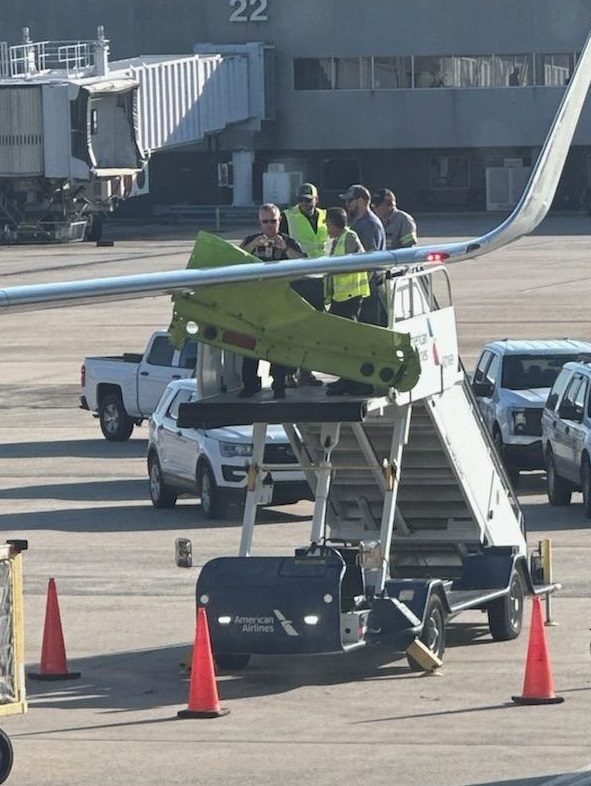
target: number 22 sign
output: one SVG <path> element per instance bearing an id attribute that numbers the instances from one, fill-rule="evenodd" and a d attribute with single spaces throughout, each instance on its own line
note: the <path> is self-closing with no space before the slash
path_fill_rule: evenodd
<path id="1" fill-rule="evenodd" d="M 268 0 L 229 0 L 230 10 L 229 22 L 255 22 L 268 21 L 267 6 L 268 8 Z"/>

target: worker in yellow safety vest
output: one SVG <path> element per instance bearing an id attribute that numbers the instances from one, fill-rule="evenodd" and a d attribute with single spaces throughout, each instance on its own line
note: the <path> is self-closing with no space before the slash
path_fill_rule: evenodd
<path id="1" fill-rule="evenodd" d="M 330 275 L 325 278 L 324 293 L 325 304 L 331 314 L 357 321 L 361 310 L 363 299 L 370 295 L 369 279 L 366 271 Z M 327 245 L 328 255 L 335 256 L 365 252 L 364 248 L 356 232 L 347 226 L 347 213 L 343 208 L 334 207 L 327 210 L 327 223 L 329 238 Z M 355 395 L 370 395 L 373 390 L 372 386 L 342 378 L 326 385 L 328 395 L 350 394 Z"/>
<path id="2" fill-rule="evenodd" d="M 325 278 L 324 295 L 324 301 L 330 313 L 357 321 L 361 307 L 363 298 L 368 297 L 370 293 L 367 271 L 330 275 Z M 327 210 L 327 222 L 330 239 L 327 244 L 328 255 L 335 256 L 364 252 L 364 248 L 356 232 L 347 227 L 347 219 L 346 212 L 343 208 L 335 207 Z"/>
<path id="3" fill-rule="evenodd" d="M 311 183 L 302 183 L 298 189 L 297 194 L 297 204 L 285 210 L 281 216 L 280 231 L 295 239 L 308 258 L 316 258 L 325 254 L 325 245 L 328 238 L 328 232 L 326 224 L 326 210 L 318 207 L 319 196 L 317 187 Z M 324 310 L 322 278 L 307 277 L 293 282 L 291 287 L 317 310 Z M 288 375 L 287 385 L 312 386 L 317 386 L 323 383 L 308 370 L 300 368 L 295 375 Z"/>
<path id="4" fill-rule="evenodd" d="M 326 210 L 318 208 L 319 195 L 316 186 L 311 183 L 303 183 L 299 188 L 297 194 L 297 204 L 285 210 L 283 214 L 280 229 L 296 240 L 302 248 L 308 258 L 314 258 L 322 256 L 325 252 L 325 244 L 328 237 L 328 232 L 326 224 Z"/>

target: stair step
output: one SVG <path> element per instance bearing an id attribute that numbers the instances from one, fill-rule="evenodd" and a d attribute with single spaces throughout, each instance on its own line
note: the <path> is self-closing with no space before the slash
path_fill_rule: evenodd
<path id="1" fill-rule="evenodd" d="M 466 518 L 469 514 L 468 508 L 463 502 L 451 501 L 443 501 L 435 500 L 431 502 L 428 500 L 409 500 L 405 501 L 399 500 L 399 506 L 402 513 L 408 521 L 425 518 L 447 519 L 453 519 Z"/>
<path id="2" fill-rule="evenodd" d="M 414 525 L 418 522 L 413 522 L 412 532 L 408 535 L 401 534 L 396 531 L 393 538 L 403 546 L 409 546 L 415 543 L 422 543 L 431 542 L 444 543 L 448 542 L 451 544 L 469 542 L 475 544 L 479 543 L 478 535 L 472 519 L 457 519 L 447 522 L 447 526 L 443 529 L 432 530 L 427 528 L 421 529 Z"/>
<path id="3" fill-rule="evenodd" d="M 413 484 L 401 484 L 399 488 L 397 499 L 400 504 L 406 503 L 412 503 L 427 496 L 432 504 L 445 503 L 451 503 L 464 504 L 464 499 L 459 489 L 453 485 L 446 485 L 435 487 L 431 484 L 421 485 L 417 483 Z"/>
<path id="4" fill-rule="evenodd" d="M 443 451 L 433 451 L 419 452 L 405 451 L 403 455 L 402 466 L 402 470 L 421 468 L 446 468 L 451 472 L 449 465 L 449 459 Z"/>
<path id="5" fill-rule="evenodd" d="M 404 466 L 400 479 L 400 486 L 416 484 L 421 485 L 448 485 L 450 484 L 457 485 L 457 481 L 452 471 L 449 467 L 431 467 L 427 468 L 419 467 L 410 467 Z"/>

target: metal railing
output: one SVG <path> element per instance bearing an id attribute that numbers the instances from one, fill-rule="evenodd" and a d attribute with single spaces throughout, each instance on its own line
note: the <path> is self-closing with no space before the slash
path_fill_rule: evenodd
<path id="1" fill-rule="evenodd" d="M 53 69 L 65 70 L 69 73 L 75 73 L 94 66 L 94 55 L 95 41 L 44 41 L 35 43 L 29 42 L 9 47 L 7 55 L 7 75 L 14 77 L 29 76 Z M 0 49 L 0 63 L 2 58 L 2 53 Z"/>

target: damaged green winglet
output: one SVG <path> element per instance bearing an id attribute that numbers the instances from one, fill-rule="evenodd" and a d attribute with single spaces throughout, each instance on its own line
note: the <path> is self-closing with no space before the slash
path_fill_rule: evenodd
<path id="1" fill-rule="evenodd" d="M 173 295 L 174 308 L 170 331 L 174 344 L 180 347 L 189 335 L 211 345 L 285 365 L 333 374 L 381 388 L 392 387 L 402 392 L 412 389 L 420 377 L 419 355 L 411 345 L 410 336 L 380 327 L 356 322 L 316 310 L 291 289 L 289 279 L 264 280 L 197 287 L 192 293 Z M 208 268 L 251 263 L 258 260 L 230 243 L 206 232 L 199 232 L 187 268 Z"/>

